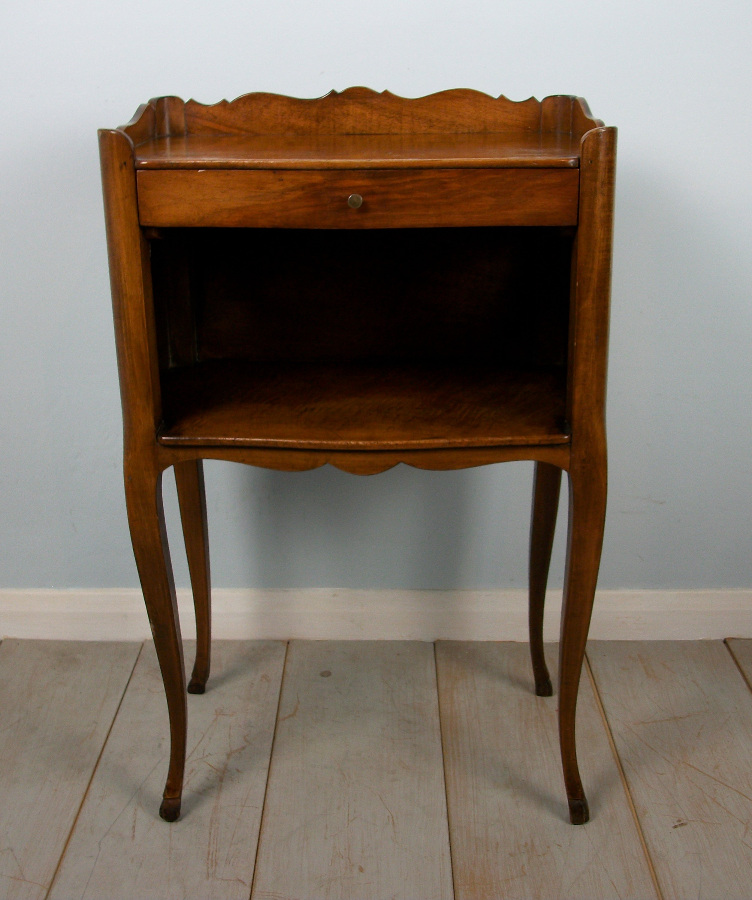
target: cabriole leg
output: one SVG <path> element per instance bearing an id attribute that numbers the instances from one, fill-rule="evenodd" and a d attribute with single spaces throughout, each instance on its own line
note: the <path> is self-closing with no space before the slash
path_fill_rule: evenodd
<path id="1" fill-rule="evenodd" d="M 209 550 L 203 467 L 201 459 L 175 463 L 174 468 L 185 544 L 194 601 L 197 637 L 196 654 L 192 675 L 187 688 L 188 692 L 195 694 L 204 693 L 210 669 L 211 615 Z"/>
<path id="2" fill-rule="evenodd" d="M 564 778 L 572 824 L 583 824 L 589 820 L 589 811 L 579 772 L 576 753 L 575 732 L 576 704 L 602 549 L 606 502 L 606 469 L 605 458 L 587 466 L 580 465 L 571 469 L 569 482 L 570 492 L 568 547 L 561 629 L 559 669 L 560 692 L 559 713 L 560 740 Z"/>
<path id="3" fill-rule="evenodd" d="M 161 484 L 161 471 L 147 461 L 138 460 L 125 466 L 125 489 L 129 523 L 134 552 L 166 694 L 169 717 L 171 743 L 169 769 L 160 811 L 161 817 L 168 821 L 175 821 L 180 813 L 186 749 L 187 713 L 184 665 L 175 589 L 165 528 Z"/>
<path id="4" fill-rule="evenodd" d="M 530 648 L 535 684 L 535 691 L 538 696 L 552 696 L 553 690 L 543 651 L 543 625 L 545 597 L 558 508 L 561 480 L 561 468 L 547 463 L 537 462 L 535 466 L 530 544 L 529 585 L 529 630 Z"/>

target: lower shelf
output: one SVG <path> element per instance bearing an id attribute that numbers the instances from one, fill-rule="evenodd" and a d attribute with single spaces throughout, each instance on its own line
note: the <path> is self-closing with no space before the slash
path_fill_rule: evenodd
<path id="1" fill-rule="evenodd" d="M 259 447 L 328 450 L 369 450 L 562 444 L 570 440 L 565 427 L 565 377 L 562 370 L 519 369 L 505 370 L 454 365 L 434 366 L 254 363 L 242 360 L 214 360 L 165 371 L 162 380 L 164 422 L 158 437 L 163 445 Z"/>

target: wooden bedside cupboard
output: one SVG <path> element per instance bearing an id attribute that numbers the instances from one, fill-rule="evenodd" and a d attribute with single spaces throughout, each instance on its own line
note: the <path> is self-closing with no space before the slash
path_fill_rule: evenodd
<path id="1" fill-rule="evenodd" d="M 569 528 L 559 662 L 559 725 L 564 778 L 572 823 L 587 822 L 588 808 L 575 757 L 575 708 L 600 559 L 606 504 L 605 402 L 616 131 L 593 118 L 583 100 L 565 95 L 515 102 L 467 90 L 451 90 L 414 100 L 356 87 L 312 101 L 258 93 L 209 106 L 168 96 L 142 105 L 129 125 L 99 132 L 108 247 L 124 425 L 124 478 L 133 547 L 167 695 L 171 742 L 170 764 L 160 815 L 171 822 L 180 812 L 186 745 L 186 691 L 180 630 L 161 499 L 161 473 L 174 466 L 196 611 L 197 653 L 188 692 L 203 693 L 210 669 L 210 580 L 202 459 L 221 459 L 294 472 L 329 464 L 355 474 L 374 474 L 400 463 L 441 471 L 515 460 L 535 460 L 530 560 L 530 644 L 537 695 L 552 694 L 542 646 L 543 607 L 562 471 L 567 471 L 570 485 Z"/>

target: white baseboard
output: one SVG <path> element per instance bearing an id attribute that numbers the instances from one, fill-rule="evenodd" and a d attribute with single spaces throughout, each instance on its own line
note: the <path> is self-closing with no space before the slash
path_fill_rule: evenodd
<path id="1" fill-rule="evenodd" d="M 319 589 L 277 590 L 214 589 L 213 594 L 213 636 L 219 639 L 299 639 L 527 640 L 527 603 L 525 591 L 423 591 Z M 678 640 L 752 637 L 752 591 L 603 591 L 598 592 L 590 633 L 592 639 Z M 78 640 L 141 640 L 151 636 L 140 590 L 0 590 L 0 637 Z M 548 598 L 545 631 L 545 640 L 557 640 L 562 593 L 551 591 Z M 179 590 L 178 595 L 183 637 L 195 637 L 190 590 Z"/>

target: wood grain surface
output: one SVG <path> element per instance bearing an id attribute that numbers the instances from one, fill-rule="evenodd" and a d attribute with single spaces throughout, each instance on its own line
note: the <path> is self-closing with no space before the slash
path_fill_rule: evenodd
<path id="1" fill-rule="evenodd" d="M 213 675 L 205 695 L 191 697 L 183 819 L 169 825 L 157 816 L 169 752 L 165 706 L 159 670 L 152 643 L 146 644 L 78 820 L 50 896 L 54 900 L 132 900 L 168 900 L 249 898 L 285 649 L 282 642 L 214 642 Z"/>
<path id="2" fill-rule="evenodd" d="M 434 900 L 453 897 L 433 651 L 432 644 L 411 642 L 292 642 L 289 647 L 254 884 L 253 900 L 338 900 L 383 900 L 387 898 Z"/>
<path id="3" fill-rule="evenodd" d="M 565 430 L 563 377 L 554 371 L 505 371 L 437 367 L 420 369 L 402 366 L 356 366 L 255 364 L 236 360 L 211 362 L 166 372 L 164 380 L 165 423 L 158 438 L 164 444 L 290 447 L 301 449 L 406 449 L 567 443 L 569 438 Z"/>
<path id="4" fill-rule="evenodd" d="M 140 650 L 139 643 L 100 643 L 4 640 L 0 647 L 0 896 L 6 900 L 40 900 L 45 897 L 107 736 Z"/>
<path id="5" fill-rule="evenodd" d="M 160 227 L 239 227 L 347 229 L 472 226 L 571 226 L 577 224 L 578 170 L 561 168 L 413 168 L 406 172 L 390 170 L 324 171 L 309 169 L 304 171 L 223 169 L 203 169 L 196 166 L 190 171 L 142 170 L 137 173 L 140 225 Z M 351 208 L 347 201 L 352 194 L 363 198 L 359 208 Z"/>
<path id="6" fill-rule="evenodd" d="M 637 900 L 656 897 L 629 805 L 588 679 L 583 680 L 578 718 L 582 770 L 594 817 L 588 824 L 575 828 L 570 825 L 558 766 L 557 697 L 536 697 L 527 645 L 515 643 L 438 642 L 436 646 L 438 681 L 456 900 L 529 900 L 630 898 Z M 545 645 L 549 665 L 555 671 L 555 648 Z"/>
<path id="7" fill-rule="evenodd" d="M 535 141 L 528 136 L 513 132 L 492 134 L 439 134 L 379 135 L 376 141 L 372 135 L 315 135 L 306 137 L 277 135 L 191 135 L 156 138 L 135 148 L 136 169 L 191 169 L 195 168 L 236 169 L 363 169 L 468 167 L 477 168 L 500 167 L 577 167 L 579 160 L 579 138 L 569 133 L 550 132 L 540 134 Z"/>
<path id="8" fill-rule="evenodd" d="M 207 105 L 190 100 L 185 103 L 183 125 L 185 133 L 298 134 L 424 134 L 454 132 L 461 133 L 511 131 L 568 131 L 597 124 L 582 99 L 569 96 L 551 96 L 539 101 L 533 97 L 516 102 L 503 96 L 495 97 L 471 89 L 452 89 L 417 98 L 402 98 L 388 91 L 377 92 L 366 87 L 351 87 L 341 92 L 332 91 L 321 98 L 302 99 L 260 92 L 246 94 L 234 100 Z"/>
<path id="9" fill-rule="evenodd" d="M 752 694 L 722 642 L 595 642 L 588 647 L 589 658 L 659 882 L 664 900 L 683 900 L 688 897 L 710 900 L 744 900 L 750 897 L 752 865 L 752 770 L 749 759 L 752 745 Z"/>
<path id="10" fill-rule="evenodd" d="M 417 98 L 403 98 L 386 91 L 378 92 L 362 87 L 352 87 L 340 92 L 333 91 L 320 98 L 304 99 L 263 92 L 247 93 L 233 100 L 207 104 L 172 96 L 156 98 L 139 107 L 130 122 L 121 129 L 136 147 L 163 137 L 244 135 L 302 136 L 310 140 L 322 135 L 409 135 L 537 133 L 571 134 L 576 141 L 587 131 L 603 123 L 593 117 L 584 98 L 555 94 L 539 101 L 534 98 L 516 101 L 466 89 L 452 89 Z"/>

